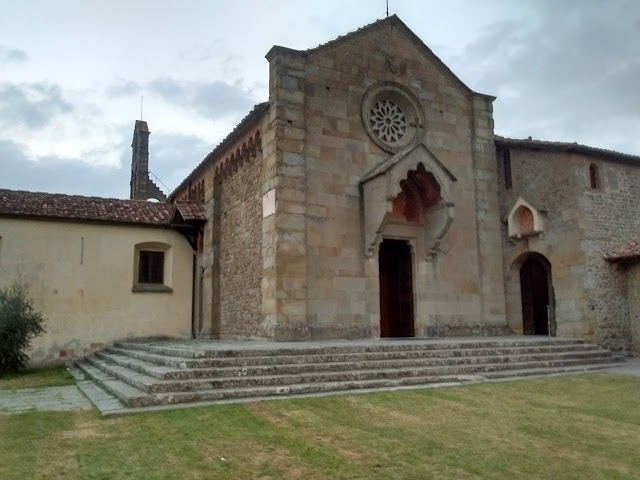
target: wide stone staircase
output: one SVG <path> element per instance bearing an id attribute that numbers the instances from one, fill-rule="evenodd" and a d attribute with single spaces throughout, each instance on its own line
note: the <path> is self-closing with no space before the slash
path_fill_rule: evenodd
<path id="1" fill-rule="evenodd" d="M 458 383 L 567 372 L 575 372 L 603 368 L 624 360 L 605 349 L 579 340 L 541 337 L 505 337 L 425 340 L 418 339 L 292 343 L 189 341 L 142 341 L 118 343 L 79 363 L 78 367 L 96 384 L 120 400 L 125 408 L 174 405 L 188 403 L 320 394 L 335 392 L 372 390 L 447 383 Z"/>

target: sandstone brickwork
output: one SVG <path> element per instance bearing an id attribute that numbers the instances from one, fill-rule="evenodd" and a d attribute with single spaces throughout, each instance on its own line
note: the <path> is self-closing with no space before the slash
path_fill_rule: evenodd
<path id="1" fill-rule="evenodd" d="M 221 183 L 221 213 L 219 218 L 220 226 L 220 338 L 253 338 L 257 336 L 258 326 L 261 321 L 262 308 L 261 285 L 262 274 L 261 229 L 262 197 L 260 193 L 260 181 L 262 169 L 262 163 L 254 159 L 240 166 Z"/>
<path id="2" fill-rule="evenodd" d="M 456 179 L 450 198 L 456 217 L 435 252 L 425 248 L 423 226 L 391 224 L 377 238 L 378 243 L 384 238 L 404 238 L 412 244 L 415 287 L 416 335 L 430 335 L 445 331 L 466 333 L 499 331 L 505 333 L 504 299 L 501 281 L 502 269 L 491 98 L 472 92 L 458 79 L 400 22 L 392 19 L 307 53 L 276 47 L 267 56 L 270 62 L 271 113 L 265 148 L 266 172 L 274 172 L 275 178 L 265 178 L 263 191 L 275 185 L 278 208 L 274 219 L 265 220 L 263 231 L 270 231 L 274 246 L 267 264 L 275 266 L 263 283 L 265 295 L 276 293 L 275 301 L 264 298 L 275 337 L 286 339 L 375 337 L 380 333 L 380 300 L 377 253 L 367 257 L 363 247 L 363 210 L 376 207 L 363 202 L 360 183 L 363 175 L 392 156 L 370 138 L 363 123 L 363 100 L 369 88 L 386 84 L 395 89 L 405 89 L 418 100 L 417 119 L 424 119 L 419 140 Z"/>
<path id="3" fill-rule="evenodd" d="M 171 201 L 191 199 L 202 202 L 208 220 L 205 225 L 195 252 L 193 309 L 194 321 L 193 334 L 199 338 L 252 338 L 261 336 L 257 325 L 262 317 L 261 281 L 262 277 L 261 228 L 261 181 L 264 163 L 262 154 L 261 129 L 269 105 L 264 103 L 256 106 L 238 125 L 194 170 L 176 189 L 171 195 Z"/>

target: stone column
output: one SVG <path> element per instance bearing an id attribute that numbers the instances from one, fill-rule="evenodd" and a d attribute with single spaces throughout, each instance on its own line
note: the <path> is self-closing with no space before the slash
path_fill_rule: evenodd
<path id="1" fill-rule="evenodd" d="M 305 200 L 306 178 L 304 155 L 305 143 L 304 107 L 305 98 L 304 89 L 305 59 L 304 54 L 275 46 L 266 56 L 270 64 L 270 110 L 263 138 L 264 163 L 262 193 L 275 195 L 275 213 L 263 218 L 263 279 L 262 283 L 263 305 L 263 335 L 278 340 L 303 340 L 311 338 L 307 318 L 306 237 L 306 209 Z"/>
<path id="2" fill-rule="evenodd" d="M 494 138 L 492 107 L 493 98 L 475 93 L 472 99 L 473 125 L 473 165 L 476 206 L 476 223 L 481 304 L 481 320 L 488 327 L 495 327 L 497 333 L 507 333 L 505 307 L 503 259 L 501 241 L 501 223 L 498 196 L 497 165 Z"/>

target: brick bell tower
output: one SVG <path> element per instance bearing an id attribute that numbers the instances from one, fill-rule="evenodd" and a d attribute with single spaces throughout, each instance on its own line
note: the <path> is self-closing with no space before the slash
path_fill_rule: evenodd
<path id="1" fill-rule="evenodd" d="M 134 130 L 132 145 L 132 158 L 130 188 L 130 199 L 137 199 L 142 200 L 155 199 L 162 202 L 166 201 L 167 197 L 149 177 L 149 137 L 150 133 L 146 121 L 136 120 Z"/>

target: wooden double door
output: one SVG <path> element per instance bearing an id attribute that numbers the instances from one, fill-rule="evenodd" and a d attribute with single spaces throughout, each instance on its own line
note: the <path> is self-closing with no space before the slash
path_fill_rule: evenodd
<path id="1" fill-rule="evenodd" d="M 407 241 L 388 239 L 384 239 L 380 245 L 379 254 L 380 302 L 380 337 L 414 337 L 414 303 L 411 247 Z"/>

